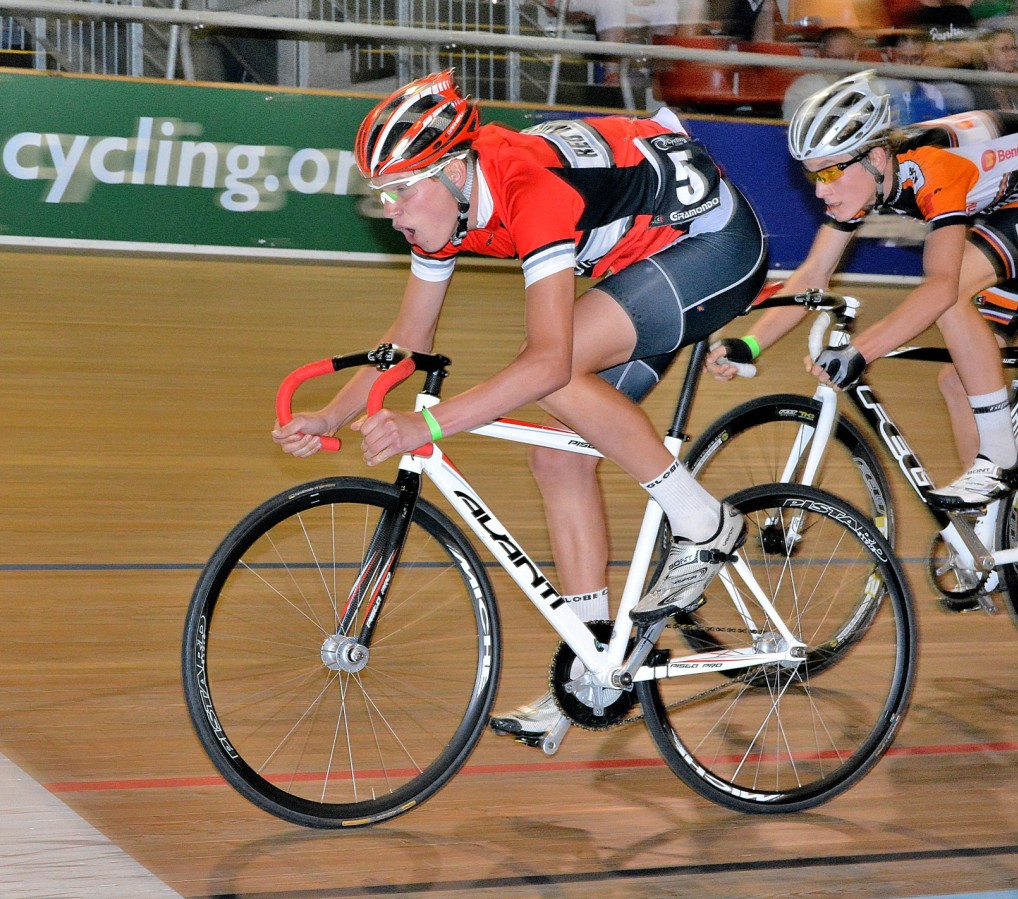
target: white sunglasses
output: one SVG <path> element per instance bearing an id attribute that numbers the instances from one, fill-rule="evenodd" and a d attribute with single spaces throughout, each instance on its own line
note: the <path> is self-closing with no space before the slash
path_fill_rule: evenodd
<path id="1" fill-rule="evenodd" d="M 368 182 L 368 186 L 375 194 L 381 204 L 395 204 L 410 199 L 416 191 L 412 189 L 417 183 L 436 176 L 449 164 L 454 160 L 464 158 L 465 154 L 458 154 L 442 160 L 438 163 L 423 171 L 409 177 L 389 182 L 383 185 L 378 185 L 371 181 Z"/>

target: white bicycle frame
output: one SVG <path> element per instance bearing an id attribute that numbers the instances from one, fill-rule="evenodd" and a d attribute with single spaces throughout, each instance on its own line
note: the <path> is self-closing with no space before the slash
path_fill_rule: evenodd
<path id="1" fill-rule="evenodd" d="M 838 412 L 838 391 L 825 384 L 819 384 L 813 398 L 821 404 L 821 411 L 815 426 L 801 425 L 794 444 L 800 451 L 790 453 L 780 477 L 781 482 L 791 482 L 799 464 L 802 449 L 809 445 L 809 452 L 801 476 L 795 481 L 806 486 L 812 486 L 833 431 Z M 970 566 L 973 571 L 987 571 L 1002 565 L 1018 563 L 1018 549 L 996 549 L 983 545 L 975 534 L 970 539 L 958 529 L 952 520 L 940 530 L 941 536 L 956 554 L 963 566 Z M 932 481 L 896 425 L 893 442 L 881 429 L 877 431 L 909 483 L 922 500 L 924 488 L 932 485 Z M 826 312 L 820 314 L 811 328 L 808 340 L 809 354 L 814 360 L 824 347 L 823 336 L 830 323 L 830 317 Z M 893 421 L 873 395 L 866 405 L 884 421 L 893 425 Z M 844 330 L 834 330 L 829 346 L 838 346 L 849 342 L 850 337 Z M 920 468 L 912 469 L 905 465 L 905 458 L 913 458 Z M 1016 408 L 1012 406 L 1011 414 L 1017 433 Z M 846 296 L 854 308 L 858 308 L 858 301 Z M 909 347 L 902 347 L 888 355 L 893 355 Z"/>
<path id="2" fill-rule="evenodd" d="M 670 660 L 665 666 L 643 666 L 667 620 L 650 627 L 627 661 L 626 651 L 631 629 L 629 613 L 642 595 L 663 516 L 660 506 L 652 499 L 648 501 L 609 644 L 600 650 L 591 631 L 561 598 L 557 590 L 436 443 L 429 455 L 405 454 L 399 467 L 428 476 L 456 512 L 590 672 L 594 685 L 619 689 L 628 687 L 635 681 L 691 675 L 707 670 L 717 672 L 776 662 L 798 663 L 805 655 L 805 644 L 795 638 L 756 581 L 742 553 L 718 575 L 750 633 L 761 630 L 742 597 L 739 586 L 749 591 L 784 642 L 784 650 L 764 652 L 751 647 L 697 653 Z M 502 419 L 472 430 L 477 435 L 599 457 L 600 453 L 574 432 Z M 435 398 L 420 392 L 415 409 L 436 405 Z M 669 437 L 663 441 L 674 457 L 678 454 L 680 440 Z"/>

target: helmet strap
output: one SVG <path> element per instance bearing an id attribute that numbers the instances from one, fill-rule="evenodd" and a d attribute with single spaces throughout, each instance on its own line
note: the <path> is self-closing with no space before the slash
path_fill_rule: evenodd
<path id="1" fill-rule="evenodd" d="M 473 153 L 471 150 L 464 158 L 464 163 L 466 170 L 466 177 L 464 186 L 462 190 L 441 169 L 437 174 L 437 178 L 450 192 L 457 201 L 458 209 L 456 226 L 450 241 L 455 247 L 461 244 L 467 233 L 470 202 L 474 179 L 474 168 Z"/>
<path id="2" fill-rule="evenodd" d="M 872 175 L 876 183 L 876 200 L 872 208 L 875 210 L 879 210 L 886 205 L 884 194 L 884 174 L 871 163 L 868 155 L 859 162 L 864 169 Z"/>

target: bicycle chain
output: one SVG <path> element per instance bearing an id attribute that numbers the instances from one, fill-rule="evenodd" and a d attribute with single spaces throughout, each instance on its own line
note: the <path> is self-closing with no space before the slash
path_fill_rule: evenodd
<path id="1" fill-rule="evenodd" d="M 723 683 L 666 705 L 665 710 L 669 712 L 686 705 L 693 704 L 730 688 L 733 684 L 746 683 L 753 672 L 751 668 L 741 674 L 729 678 Z M 742 628 L 698 625 L 700 624 L 684 624 L 674 621 L 668 626 L 682 632 L 738 633 L 743 634 L 760 635 L 760 631 L 753 628 Z M 643 712 L 614 722 L 608 722 L 598 727 L 588 726 L 570 717 L 571 725 L 586 731 L 604 731 L 627 726 L 643 721 L 646 716 Z M 553 695 L 556 691 L 554 682 L 549 682 Z"/>
<path id="2" fill-rule="evenodd" d="M 752 669 L 748 669 L 744 674 L 729 678 L 726 682 L 666 705 L 665 710 L 670 711 L 705 699 L 716 693 L 729 689 L 732 685 L 747 682 Z M 647 715 L 642 712 L 619 721 L 611 723 L 599 728 L 593 728 L 585 726 L 571 719 L 572 725 L 580 729 L 591 731 L 603 731 L 627 726 L 643 721 Z"/>
<path id="3" fill-rule="evenodd" d="M 708 626 L 693 624 L 680 624 L 677 621 L 669 626 L 673 628 L 685 632 L 705 632 L 728 633 L 737 633 L 750 634 L 758 637 L 762 632 L 753 628 L 736 628 L 730 627 Z"/>

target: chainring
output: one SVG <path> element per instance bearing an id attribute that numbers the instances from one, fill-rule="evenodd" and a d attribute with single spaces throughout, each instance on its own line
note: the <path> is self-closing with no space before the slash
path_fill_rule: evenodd
<path id="1" fill-rule="evenodd" d="M 581 683 L 574 684 L 570 690 L 566 686 L 581 676 L 572 674 L 574 661 L 582 671 L 582 663 L 578 663 L 576 653 L 563 641 L 557 648 L 552 658 L 549 673 L 550 687 L 561 710 L 578 727 L 588 730 L 605 730 L 627 723 L 626 716 L 636 703 L 635 692 Z M 613 621 L 596 621 L 587 623 L 601 649 L 607 645 L 611 637 Z M 634 642 L 632 637 L 627 648 L 627 652 L 633 648 Z"/>

